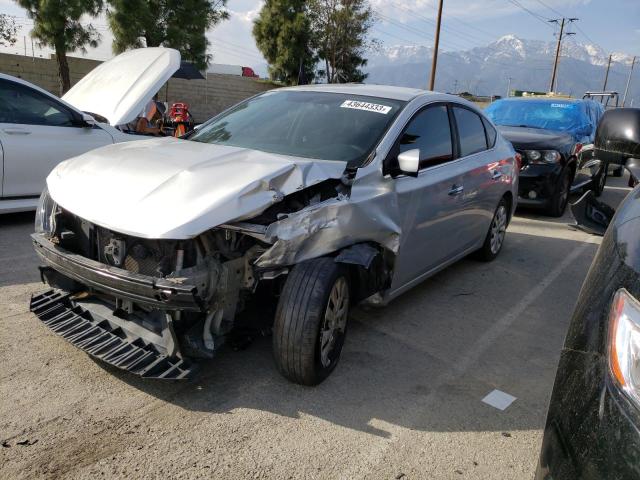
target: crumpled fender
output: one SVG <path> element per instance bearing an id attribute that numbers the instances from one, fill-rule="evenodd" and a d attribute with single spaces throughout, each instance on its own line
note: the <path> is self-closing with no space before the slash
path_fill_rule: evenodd
<path id="1" fill-rule="evenodd" d="M 265 235 L 266 240 L 273 245 L 256 260 L 255 265 L 261 268 L 267 268 L 291 265 L 310 259 L 329 254 L 358 243 L 371 242 L 378 244 L 394 253 L 398 252 L 400 243 L 401 227 L 394 219 L 402 218 L 397 211 L 396 193 L 392 181 L 380 183 L 379 172 L 370 171 L 355 181 L 349 197 L 342 196 L 319 203 L 294 213 L 268 226 Z"/>

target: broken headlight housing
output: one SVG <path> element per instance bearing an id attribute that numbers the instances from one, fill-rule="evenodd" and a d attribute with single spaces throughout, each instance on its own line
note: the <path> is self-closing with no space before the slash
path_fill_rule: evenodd
<path id="1" fill-rule="evenodd" d="M 57 206 L 51 197 L 47 188 L 45 187 L 40 197 L 35 216 L 35 232 L 38 233 L 43 234 L 48 237 L 54 236 L 55 228 L 55 217 Z"/>
<path id="2" fill-rule="evenodd" d="M 558 151 L 554 150 L 527 150 L 524 152 L 530 164 L 552 164 L 557 162 L 561 160 L 561 155 Z"/>

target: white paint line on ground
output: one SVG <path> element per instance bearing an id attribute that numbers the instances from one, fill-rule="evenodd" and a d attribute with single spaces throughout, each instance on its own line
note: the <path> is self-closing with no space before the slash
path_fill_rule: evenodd
<path id="1" fill-rule="evenodd" d="M 432 401 L 442 386 L 456 378 L 462 376 L 471 366 L 476 364 L 480 358 L 497 340 L 509 327 L 519 319 L 529 306 L 533 304 L 558 277 L 588 249 L 593 247 L 588 243 L 584 243 L 576 248 L 545 277 L 487 330 L 466 354 L 448 370 L 444 372 L 430 383 L 432 393 L 425 397 L 424 404 Z M 401 440 L 403 436 L 413 431 L 399 426 L 409 423 L 411 413 L 408 408 L 405 412 L 406 418 L 400 419 L 390 432 L 391 436 L 387 441 L 375 443 L 369 451 L 362 451 L 362 455 L 359 459 L 357 454 L 352 455 L 354 462 L 347 466 L 340 475 L 341 479 L 363 478 L 367 473 L 375 472 L 376 465 L 383 460 L 383 456 L 386 451 Z"/>
<path id="2" fill-rule="evenodd" d="M 516 397 L 502 391 L 495 389 L 492 391 L 482 399 L 482 403 L 483 402 L 499 410 L 503 411 L 511 405 L 516 399 Z"/>

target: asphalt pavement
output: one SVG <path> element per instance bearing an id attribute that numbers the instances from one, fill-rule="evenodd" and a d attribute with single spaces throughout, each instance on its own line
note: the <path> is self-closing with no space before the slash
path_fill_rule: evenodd
<path id="1" fill-rule="evenodd" d="M 203 364 L 199 374 L 187 383 L 148 382 L 101 365 L 48 330 L 27 310 L 30 294 L 43 290 L 29 236 L 33 227 L 33 214 L 0 215 L 0 478 L 220 478 L 511 479 L 531 478 L 535 469 L 547 407 L 559 354 L 573 306 L 600 239 L 568 227 L 569 215 L 555 220 L 531 212 L 521 212 L 512 220 L 501 256 L 490 265 L 466 258 L 382 308 L 358 308 L 353 312 L 341 363 L 329 379 L 315 389 L 293 385 L 278 374 L 271 359 L 271 338 L 259 338 L 243 351 L 223 350 L 216 358 Z M 626 179 L 611 178 L 602 199 L 615 206 L 627 193 Z M 481 400 L 495 389 L 516 398 L 504 411 L 487 404 Z"/>

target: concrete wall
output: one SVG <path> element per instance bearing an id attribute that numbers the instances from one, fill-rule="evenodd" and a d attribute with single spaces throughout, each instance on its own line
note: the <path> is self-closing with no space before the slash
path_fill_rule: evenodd
<path id="1" fill-rule="evenodd" d="M 251 78 L 220 74 L 208 74 L 206 80 L 194 80 L 172 79 L 158 93 L 158 100 L 171 103 L 179 101 L 188 103 L 196 122 L 202 122 L 214 115 L 244 99 L 263 91 L 276 87 L 272 83 Z M 35 84 L 57 95 L 59 94 L 59 85 L 55 58 L 36 58 L 0 53 L 0 72 L 20 78 Z M 100 63 L 99 61 L 72 57 L 68 58 L 72 84 L 74 84 Z"/>

